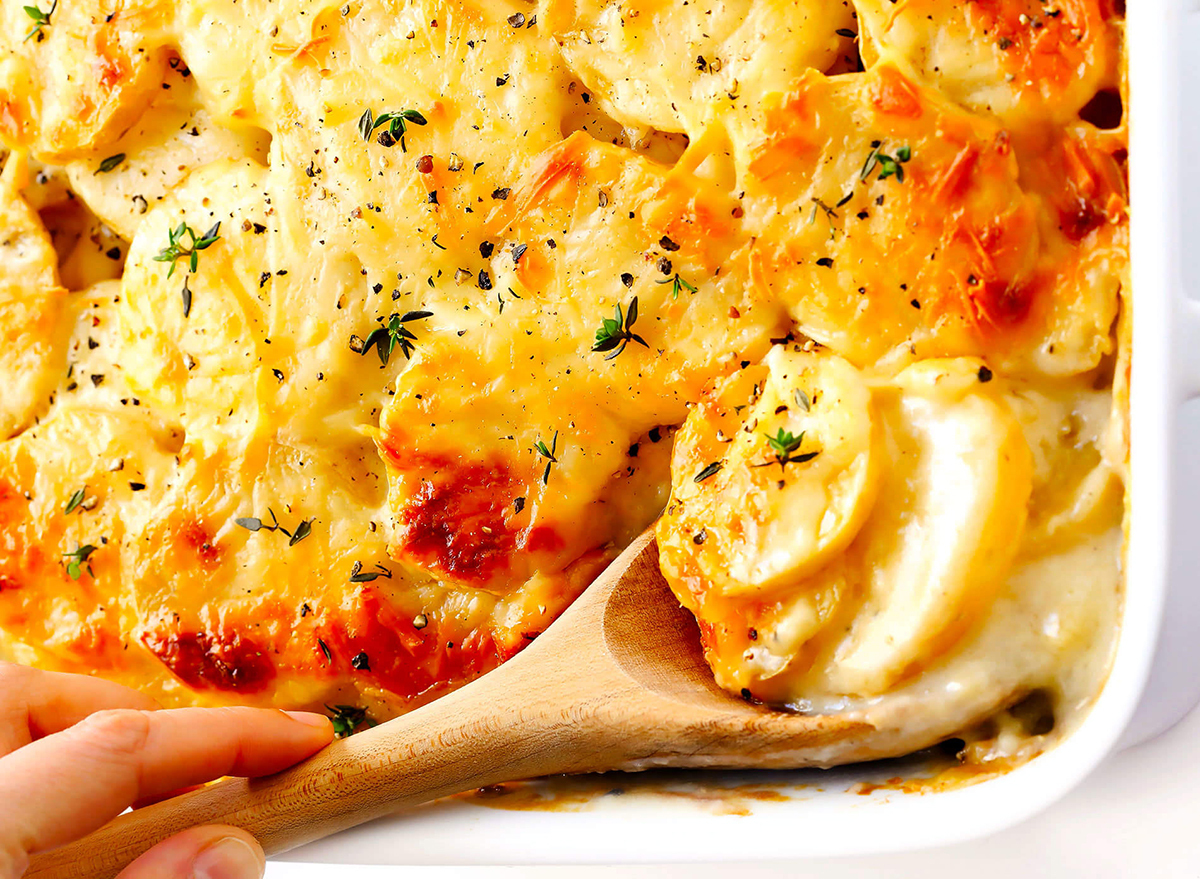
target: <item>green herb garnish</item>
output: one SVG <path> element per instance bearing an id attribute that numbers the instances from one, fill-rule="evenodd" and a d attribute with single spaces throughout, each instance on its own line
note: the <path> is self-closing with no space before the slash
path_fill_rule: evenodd
<path id="1" fill-rule="evenodd" d="M 68 559 L 66 570 L 69 577 L 73 580 L 79 580 L 85 567 L 89 575 L 95 577 L 89 560 L 91 556 L 97 549 L 95 545 L 88 544 L 79 547 L 75 551 L 63 554 L 64 558 Z"/>
<path id="2" fill-rule="evenodd" d="M 352 568 L 350 579 L 350 583 L 364 583 L 373 581 L 380 577 L 391 579 L 393 574 L 389 569 L 379 564 L 375 564 L 376 571 L 364 571 L 361 562 L 356 561 Z"/>
<path id="3" fill-rule="evenodd" d="M 702 469 L 694 478 L 694 483 L 700 483 L 714 475 L 723 468 L 722 462 L 718 461 L 709 464 Z"/>
<path id="4" fill-rule="evenodd" d="M 426 118 L 417 110 L 403 110 L 395 112 L 384 112 L 375 118 L 371 109 L 367 109 L 359 119 L 358 128 L 364 139 L 369 142 L 375 130 L 385 125 L 389 126 L 377 136 L 377 142 L 381 145 L 389 148 L 399 141 L 402 151 L 406 151 L 405 135 L 409 123 L 420 126 L 428 124 Z"/>
<path id="5" fill-rule="evenodd" d="M 811 200 L 813 205 L 808 222 L 810 226 L 815 222 L 818 214 L 818 210 L 823 211 L 829 224 L 830 230 L 830 239 L 834 238 L 836 230 L 834 221 L 839 217 L 835 210 L 827 205 L 820 199 L 813 197 Z"/>
<path id="6" fill-rule="evenodd" d="M 64 510 L 64 515 L 68 515 L 75 510 L 79 508 L 85 497 L 86 491 L 86 485 L 72 494 L 67 503 Z"/>
<path id="7" fill-rule="evenodd" d="M 427 311 L 411 311 L 402 315 L 392 314 L 385 325 L 374 329 L 362 344 L 361 350 L 354 348 L 352 343 L 352 349 L 364 355 L 375 346 L 382 366 L 386 366 L 394 350 L 399 346 L 406 359 L 410 359 L 415 349 L 413 344 L 418 338 L 402 324 L 430 317 L 434 313 Z"/>
<path id="8" fill-rule="evenodd" d="M 26 35 L 23 41 L 27 41 L 36 35 L 39 42 L 44 39 L 43 28 L 51 24 L 51 17 L 54 13 L 56 9 L 58 0 L 53 0 L 50 9 L 44 13 L 37 5 L 24 6 L 23 10 L 34 23 L 33 27 Z"/>
<path id="9" fill-rule="evenodd" d="M 668 284 L 672 284 L 672 298 L 677 299 L 681 289 L 686 289 L 690 293 L 696 293 L 698 288 L 689 283 L 685 280 L 676 272 L 672 278 L 656 281 L 658 285 Z"/>
<path id="10" fill-rule="evenodd" d="M 271 532 L 278 531 L 290 538 L 288 546 L 294 546 L 312 533 L 312 524 L 315 520 L 303 520 L 294 531 L 290 531 L 282 526 L 271 508 L 267 508 L 272 520 L 272 525 L 265 524 L 260 518 L 252 517 L 235 518 L 235 524 L 251 532 L 266 531 Z"/>
<path id="11" fill-rule="evenodd" d="M 208 248 L 220 238 L 219 232 L 221 224 L 218 220 L 202 237 L 198 237 L 186 222 L 182 222 L 175 228 L 169 231 L 169 243 L 154 257 L 155 261 L 171 263 L 168 276 L 172 276 L 179 258 L 188 258 L 190 272 L 195 273 L 198 266 L 199 252 Z M 185 234 L 190 240 L 189 244 L 184 243 Z"/>
<path id="12" fill-rule="evenodd" d="M 620 355 L 630 341 L 634 341 L 648 348 L 649 346 L 641 336 L 632 332 L 632 327 L 638 316 L 638 299 L 635 295 L 630 302 L 627 310 L 623 315 L 620 303 L 615 304 L 615 318 L 605 318 L 595 335 L 595 342 L 591 349 L 594 352 L 611 352 L 603 359 L 609 361 Z"/>
<path id="13" fill-rule="evenodd" d="M 543 484 L 548 484 L 548 479 L 553 464 L 558 463 L 556 455 L 559 432 L 556 431 L 549 449 L 546 445 L 540 438 L 535 444 L 535 449 L 541 457 L 547 459 L 547 463 L 542 478 Z"/>
<path id="14" fill-rule="evenodd" d="M 860 174 L 860 181 L 865 182 L 873 171 L 879 167 L 878 179 L 883 180 L 894 175 L 899 182 L 904 183 L 905 174 L 903 164 L 911 160 L 911 147 L 906 145 L 898 148 L 894 158 L 882 152 L 882 143 L 876 143 L 864 164 Z"/>
<path id="15" fill-rule="evenodd" d="M 377 721 L 369 717 L 365 709 L 359 707 L 346 705 L 324 705 L 330 713 L 336 738 L 344 738 L 355 733 L 364 727 L 373 727 L 377 725 Z"/>
<path id="16" fill-rule="evenodd" d="M 782 467 L 789 463 L 804 463 L 815 458 L 820 452 L 813 452 L 796 455 L 792 454 L 798 451 L 803 442 L 806 431 L 801 431 L 800 435 L 794 435 L 780 427 L 776 436 L 764 434 L 771 449 L 775 456 L 775 460 L 754 466 L 762 467 L 777 463 Z"/>
<path id="17" fill-rule="evenodd" d="M 110 172 L 120 165 L 126 158 L 126 154 L 119 153 L 108 157 L 103 160 L 95 173 L 97 174 Z"/>

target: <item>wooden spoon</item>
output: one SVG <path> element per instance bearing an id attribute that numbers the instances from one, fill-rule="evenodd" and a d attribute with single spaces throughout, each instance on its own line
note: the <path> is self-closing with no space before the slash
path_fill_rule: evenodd
<path id="1" fill-rule="evenodd" d="M 848 716 L 800 716 L 753 705 L 718 688 L 700 652 L 696 623 L 673 596 L 659 572 L 657 547 L 650 530 L 638 538 L 559 619 L 518 656 L 469 685 L 411 713 L 335 743 L 298 766 L 261 780 L 229 779 L 123 815 L 86 838 L 34 857 L 27 878 L 64 879 L 111 877 L 154 844 L 188 827 L 212 822 L 242 827 L 257 837 L 268 854 L 278 853 L 406 807 L 481 786 L 544 775 L 662 767 L 795 768 L 849 762 L 894 753 L 895 743 L 885 731 Z"/>

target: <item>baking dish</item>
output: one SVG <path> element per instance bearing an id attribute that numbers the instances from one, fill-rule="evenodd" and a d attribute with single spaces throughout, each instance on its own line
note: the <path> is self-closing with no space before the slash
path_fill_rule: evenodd
<path id="1" fill-rule="evenodd" d="M 921 795 L 881 791 L 866 796 L 849 792 L 858 780 L 878 777 L 879 767 L 755 775 L 790 795 L 786 800 L 754 803 L 751 816 L 717 815 L 686 800 L 604 796 L 582 812 L 498 811 L 460 802 L 445 802 L 359 828 L 292 853 L 289 860 L 359 863 L 539 863 L 790 858 L 864 854 L 948 844 L 992 833 L 1031 817 L 1077 785 L 1124 737 L 1125 744 L 1154 733 L 1156 719 L 1137 710 L 1155 655 L 1167 588 L 1174 424 L 1182 401 L 1200 394 L 1200 349 L 1193 343 L 1200 307 L 1184 298 L 1180 225 L 1179 70 L 1185 5 L 1167 0 L 1134 0 L 1127 12 L 1131 105 L 1130 171 L 1134 305 L 1131 401 L 1131 509 L 1126 598 L 1121 635 L 1111 674 L 1093 709 L 1075 733 L 1056 748 L 1008 774 L 965 788 Z"/>

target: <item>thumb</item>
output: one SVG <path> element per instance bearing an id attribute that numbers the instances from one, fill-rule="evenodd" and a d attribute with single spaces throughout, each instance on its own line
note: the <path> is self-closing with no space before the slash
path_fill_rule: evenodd
<path id="1" fill-rule="evenodd" d="M 262 848 L 250 834 L 237 828 L 217 825 L 192 828 L 182 832 L 156 845 L 133 862 L 116 879 L 262 879 L 265 871 L 265 858 Z"/>

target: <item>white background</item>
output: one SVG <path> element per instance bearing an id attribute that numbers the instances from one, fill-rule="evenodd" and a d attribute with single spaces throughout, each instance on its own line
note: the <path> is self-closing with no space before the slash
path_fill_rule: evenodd
<path id="1" fill-rule="evenodd" d="M 480 879 L 499 877 L 581 877 L 604 876 L 707 879 L 753 873 L 756 879 L 783 877 L 838 879 L 885 876 L 918 876 L 924 879 L 1017 879 L 1024 876 L 1085 877 L 1096 879 L 1135 877 L 1200 877 L 1200 710 L 1195 710 L 1168 732 L 1145 744 L 1115 754 L 1076 790 L 1038 817 L 993 837 L 942 849 L 875 857 L 791 862 L 627 867 L 381 867 L 273 862 L 267 870 L 268 879 L 313 879 L 331 877 L 464 877 Z M 1200 576 L 1200 404 L 1191 404 L 1182 417 L 1181 503 L 1174 521 L 1173 587 L 1178 604 L 1172 617 L 1179 640 L 1171 665 L 1156 669 L 1153 693 L 1161 693 L 1173 687 L 1194 690 L 1200 675 L 1200 624 L 1200 598 L 1193 594 Z M 1184 128 L 1185 208 L 1185 227 L 1200 232 L 1200 163 L 1200 122 L 1200 51 L 1187 58 L 1185 94 L 1196 96 Z M 1200 47 L 1200 19 L 1193 17 L 1184 46 Z M 1187 267 L 1192 296 L 1200 295 L 1200 268 Z M 453 860 L 468 860 L 471 841 L 467 834 Z M 738 817 L 729 817 L 727 832 L 736 839 Z M 411 860 L 437 860 L 426 851 Z M 611 840 L 614 852 L 620 851 L 621 839 Z M 303 848 L 288 857 L 304 858 Z M 399 851 L 395 861 L 409 860 Z"/>

